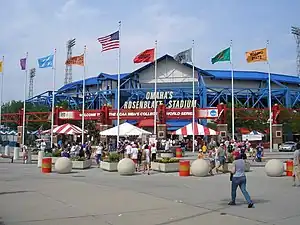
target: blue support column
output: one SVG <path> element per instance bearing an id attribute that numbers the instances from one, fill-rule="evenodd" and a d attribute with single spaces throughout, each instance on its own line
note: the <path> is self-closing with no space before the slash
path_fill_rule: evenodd
<path id="1" fill-rule="evenodd" d="M 291 94 L 289 89 L 286 89 L 285 96 L 285 103 L 284 103 L 286 108 L 291 108 L 292 105 L 291 100 Z"/>
<path id="2" fill-rule="evenodd" d="M 197 87 L 198 93 L 198 97 L 201 109 L 202 108 L 206 108 L 207 106 L 207 90 L 204 79 L 203 78 L 199 72 L 198 73 L 198 89 Z M 201 122 L 202 125 L 206 126 L 207 124 L 207 119 L 202 119 Z"/>

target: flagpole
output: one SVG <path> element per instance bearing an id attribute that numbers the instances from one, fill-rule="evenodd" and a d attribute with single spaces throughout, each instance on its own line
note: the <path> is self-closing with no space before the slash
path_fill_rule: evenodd
<path id="1" fill-rule="evenodd" d="M 81 133 L 82 137 L 82 144 L 84 144 L 84 139 L 85 123 L 85 116 L 84 118 L 85 112 L 85 85 L 86 69 L 86 46 L 84 46 L 84 66 L 83 70 L 84 68 L 83 75 L 83 89 L 82 93 L 83 97 L 82 110 L 82 135 Z"/>
<path id="2" fill-rule="evenodd" d="M 154 100 L 154 132 L 153 132 L 155 136 L 155 140 L 157 139 L 156 134 L 157 136 L 157 39 L 155 42 L 155 51 L 154 55 L 155 59 L 154 76 L 154 91 L 155 95 Z"/>
<path id="3" fill-rule="evenodd" d="M 53 146 L 53 134 L 54 120 L 54 116 L 55 100 L 55 85 L 56 69 L 56 48 L 54 51 L 54 65 L 52 67 L 53 78 L 53 82 L 52 99 L 52 105 L 51 122 L 51 150 Z"/>
<path id="4" fill-rule="evenodd" d="M 273 142 L 272 125 L 273 121 L 272 120 L 272 98 L 271 81 L 271 77 L 270 66 L 268 52 L 269 40 L 267 40 L 266 48 L 267 54 L 268 73 L 268 87 L 269 91 L 268 95 L 269 101 L 268 100 L 269 110 L 269 124 L 270 140 L 270 152 L 274 151 L 273 150 Z"/>
<path id="5" fill-rule="evenodd" d="M 192 111 L 193 109 L 192 114 L 193 114 L 192 121 L 193 119 L 192 124 L 192 132 L 193 130 L 192 140 L 193 144 L 192 151 L 195 152 L 195 109 L 196 105 L 194 104 L 195 100 L 195 74 L 194 57 L 194 39 L 192 42 L 192 76 L 193 80 L 192 85 L 193 85 L 192 90 L 193 91 L 192 96 L 193 100 L 192 101 Z"/>
<path id="6" fill-rule="evenodd" d="M 22 131 L 22 145 L 25 145 L 25 129 L 26 117 L 25 119 L 26 115 L 26 101 L 27 85 L 27 67 L 26 63 L 27 65 L 28 56 L 28 52 L 26 52 L 25 69 L 25 75 L 24 90 L 24 94 L 23 111 L 23 121 L 22 126 L 23 124 Z"/>
<path id="7" fill-rule="evenodd" d="M 121 21 L 119 21 L 119 41 L 118 58 L 118 73 L 117 90 L 117 148 L 119 148 L 120 132 L 120 84 L 121 86 L 120 77 L 120 67 L 121 49 Z"/>
<path id="8" fill-rule="evenodd" d="M 231 97 L 232 102 L 231 106 L 232 122 L 232 140 L 233 140 L 235 136 L 234 137 L 235 131 L 235 110 L 234 93 L 234 71 L 232 55 L 233 51 L 232 49 L 233 47 L 233 43 L 231 39 L 230 48 L 230 55 L 231 71 L 231 91 L 232 99 Z"/>
<path id="9" fill-rule="evenodd" d="M 3 95 L 3 84 L 4 76 L 3 78 L 4 74 L 4 55 L 2 58 L 2 65 L 1 80 L 1 91 L 0 95 L 1 93 L 0 102 L 0 128 L 1 130 L 2 120 L 2 111 Z"/>

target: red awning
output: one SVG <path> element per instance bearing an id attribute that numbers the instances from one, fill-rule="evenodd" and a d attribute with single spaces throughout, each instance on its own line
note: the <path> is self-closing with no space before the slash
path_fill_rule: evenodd
<path id="1" fill-rule="evenodd" d="M 239 132 L 242 134 L 249 134 L 251 131 L 247 128 L 239 128 Z"/>
<path id="2" fill-rule="evenodd" d="M 142 119 L 144 120 L 140 120 L 138 123 L 138 127 L 154 127 L 154 119 Z"/>

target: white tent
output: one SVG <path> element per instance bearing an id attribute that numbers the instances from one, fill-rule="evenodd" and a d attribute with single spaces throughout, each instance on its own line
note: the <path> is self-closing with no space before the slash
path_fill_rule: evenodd
<path id="1" fill-rule="evenodd" d="M 249 141 L 261 141 L 264 136 L 265 135 L 257 131 L 252 131 L 248 134 L 242 135 L 242 140 L 244 141 L 248 140 Z"/>
<path id="2" fill-rule="evenodd" d="M 147 131 L 130 124 L 131 123 L 124 123 L 120 125 L 119 126 L 119 135 L 122 136 L 137 136 L 145 134 L 150 134 L 152 133 Z M 105 136 L 117 136 L 118 132 L 118 128 L 116 125 L 115 127 L 105 130 L 101 132 L 100 131 L 100 135 Z"/>

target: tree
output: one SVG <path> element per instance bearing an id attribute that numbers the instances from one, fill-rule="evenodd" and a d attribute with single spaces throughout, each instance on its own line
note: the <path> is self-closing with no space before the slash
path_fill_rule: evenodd
<path id="1" fill-rule="evenodd" d="M 268 128 L 268 123 L 269 114 L 268 110 L 263 109 L 243 108 L 243 107 L 239 105 L 235 105 L 235 129 L 240 128 L 246 128 L 250 130 L 255 130 L 263 132 L 264 130 Z M 226 119 L 227 125 L 228 123 L 228 128 L 229 132 L 232 132 L 232 120 L 231 103 L 227 104 Z M 235 132 L 237 131 L 236 129 Z"/>
<path id="2" fill-rule="evenodd" d="M 300 132 L 300 111 L 288 109 L 281 109 L 278 119 L 280 124 L 283 124 L 283 127 L 284 133 L 290 134 L 294 133 L 295 135 L 296 133 L 299 134 Z"/>

